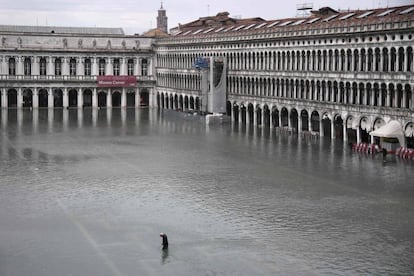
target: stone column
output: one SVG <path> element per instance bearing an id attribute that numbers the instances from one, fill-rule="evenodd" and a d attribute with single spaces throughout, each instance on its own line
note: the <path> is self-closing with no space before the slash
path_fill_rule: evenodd
<path id="1" fill-rule="evenodd" d="M 68 106 L 68 92 L 67 87 L 64 87 L 63 90 L 63 107 L 65 110 Z"/>
<path id="2" fill-rule="evenodd" d="M 282 122 L 281 110 L 280 109 L 278 119 L 279 123 L 278 121 L 279 125 L 279 128 L 283 127 Z"/>
<path id="3" fill-rule="evenodd" d="M 120 58 L 120 75 L 127 75 L 127 63 L 125 57 L 121 57 L 123 58 Z"/>
<path id="4" fill-rule="evenodd" d="M 308 129 L 311 133 L 313 131 L 312 128 L 312 122 L 311 118 L 312 118 L 311 114 L 308 110 L 309 117 L 308 118 Z"/>
<path id="5" fill-rule="evenodd" d="M 48 57 L 46 57 L 47 64 L 46 65 L 46 75 L 51 76 L 51 75 L 55 75 L 54 68 L 54 61 L 56 59 L 50 56 Z"/>
<path id="6" fill-rule="evenodd" d="M 22 88 L 20 87 L 18 88 L 17 89 L 17 108 L 22 108 L 23 106 L 23 99 Z"/>
<path id="7" fill-rule="evenodd" d="M 323 124 L 323 118 L 321 118 L 319 122 L 319 125 L 320 137 L 324 137 Z"/>
<path id="8" fill-rule="evenodd" d="M 135 106 L 136 108 L 140 106 L 140 99 L 139 88 L 136 88 L 135 97 Z"/>
<path id="9" fill-rule="evenodd" d="M 106 58 L 106 64 L 105 75 L 113 75 L 113 59 L 111 58 Z"/>
<path id="10" fill-rule="evenodd" d="M 93 88 L 92 93 L 92 106 L 93 108 L 97 108 L 98 107 L 98 103 L 97 88 Z"/>
<path id="11" fill-rule="evenodd" d="M 76 64 L 77 66 L 76 71 L 76 75 L 79 76 L 84 76 L 84 59 L 80 57 L 77 57 L 76 60 Z"/>
<path id="12" fill-rule="evenodd" d="M 121 107 L 124 108 L 126 107 L 127 100 L 126 93 L 126 88 L 122 88 L 121 95 Z"/>
<path id="13" fill-rule="evenodd" d="M 358 145 L 361 141 L 360 134 L 360 128 L 358 125 L 357 130 L 357 143 Z"/>
<path id="14" fill-rule="evenodd" d="M 32 58 L 32 65 L 31 67 L 32 75 L 38 76 L 39 74 L 40 76 L 40 72 L 39 68 L 40 70 L 39 63 L 40 57 L 36 57 L 38 56 Z"/>
<path id="15" fill-rule="evenodd" d="M 53 108 L 54 106 L 54 93 L 53 88 L 48 88 L 46 89 L 48 92 L 48 108 Z"/>
<path id="16" fill-rule="evenodd" d="M 18 57 L 16 57 L 16 75 L 24 75 L 24 64 L 23 66 L 24 57 L 20 56 Z"/>
<path id="17" fill-rule="evenodd" d="M 69 74 L 69 62 L 70 58 L 68 57 L 63 57 L 62 59 L 61 57 L 62 65 L 62 76 L 68 76 Z"/>
<path id="18" fill-rule="evenodd" d="M 83 92 L 81 88 L 80 87 L 77 91 L 77 106 L 78 108 L 82 108 L 83 106 Z"/>
<path id="19" fill-rule="evenodd" d="M 107 107 L 110 108 L 112 107 L 112 92 L 111 88 L 108 88 L 107 95 Z"/>
<path id="20" fill-rule="evenodd" d="M 7 98 L 6 89 L 4 88 L 0 88 L 0 92 L 1 104 L 1 108 L 7 108 Z"/>
<path id="21" fill-rule="evenodd" d="M 348 141 L 347 127 L 346 120 L 343 124 L 343 141 L 346 142 Z"/>
<path id="22" fill-rule="evenodd" d="M 39 106 L 39 100 L 38 89 L 36 86 L 33 90 L 33 108 L 38 108 Z"/>
<path id="23" fill-rule="evenodd" d="M 141 75 L 140 66 L 140 58 L 135 58 L 134 61 L 134 75 L 137 76 Z"/>
<path id="24" fill-rule="evenodd" d="M 303 121 L 302 115 L 301 117 L 299 113 L 298 120 L 298 128 L 297 132 L 298 130 L 298 135 L 301 135 L 302 131 Z"/>
<path id="25" fill-rule="evenodd" d="M 335 132 L 335 122 L 334 118 L 332 118 L 331 123 L 331 139 L 336 139 Z"/>
<path id="26" fill-rule="evenodd" d="M 96 57 L 92 57 L 94 58 L 91 58 L 91 75 L 93 76 L 97 76 L 98 74 L 98 61 Z"/>
<path id="27" fill-rule="evenodd" d="M 407 71 L 408 63 L 408 54 L 407 47 L 404 47 L 404 59 L 403 70 L 401 71 L 405 72 L 409 72 Z"/>

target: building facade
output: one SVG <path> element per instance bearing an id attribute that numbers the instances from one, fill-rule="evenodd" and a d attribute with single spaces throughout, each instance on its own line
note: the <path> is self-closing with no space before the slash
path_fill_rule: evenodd
<path id="1" fill-rule="evenodd" d="M 198 109 L 200 100 L 200 71 L 192 65 L 201 56 L 225 57 L 227 61 L 227 114 L 237 123 L 273 127 L 302 135 L 326 136 L 354 142 L 374 142 L 368 133 L 393 120 L 398 120 L 409 144 L 413 147 L 414 125 L 414 65 L 413 58 L 414 24 L 414 6 L 399 7 L 360 11 L 338 11 L 328 8 L 313 11 L 310 17 L 267 21 L 260 18 L 240 19 L 230 18 L 228 13 L 220 13 L 215 16 L 201 18 L 172 30 L 170 38 L 156 41 L 157 104 L 163 108 Z"/>
<path id="2" fill-rule="evenodd" d="M 49 27 L 9 26 L 0 26 L 1 43 L 0 48 L 0 105 L 4 108 L 21 108 L 25 107 L 38 108 L 46 107 L 51 108 L 83 107 L 87 106 L 96 107 L 128 106 L 151 105 L 155 81 L 153 77 L 153 66 L 154 52 L 152 47 L 153 39 L 135 36 L 126 36 L 122 29 L 110 28 L 81 28 Z M 98 81 L 100 76 L 116 76 L 122 80 L 122 76 L 135 76 L 137 84 L 133 87 L 122 84 L 116 85 L 100 85 Z"/>
<path id="3" fill-rule="evenodd" d="M 351 11 L 337 11 L 330 8 L 323 8 L 312 12 L 311 16 L 276 20 L 265 20 L 259 17 L 245 19 L 231 18 L 227 12 L 202 18 L 172 29 L 169 37 L 127 36 L 119 28 L 83 28 L 0 26 L 0 104 L 2 108 L 85 107 L 136 107 L 143 105 L 180 110 L 204 110 L 202 87 L 216 85 L 212 83 L 203 84 L 203 69 L 195 65 L 200 58 L 224 60 L 227 115 L 236 123 L 243 125 L 257 125 L 310 136 L 323 136 L 355 142 L 374 142 L 368 133 L 394 120 L 399 122 L 409 145 L 414 148 L 414 63 L 413 59 L 414 25 L 414 5 L 398 7 Z M 99 76 L 120 77 L 133 75 L 136 79 L 136 85 L 100 85 Z M 167 28 L 166 12 L 162 6 L 158 13 L 157 28 Z"/>

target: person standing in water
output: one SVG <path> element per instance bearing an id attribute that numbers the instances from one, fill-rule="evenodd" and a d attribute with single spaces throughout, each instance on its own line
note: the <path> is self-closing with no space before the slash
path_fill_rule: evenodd
<path id="1" fill-rule="evenodd" d="M 162 249 L 168 249 L 168 238 L 166 234 L 164 233 L 160 233 L 160 237 L 162 237 Z"/>

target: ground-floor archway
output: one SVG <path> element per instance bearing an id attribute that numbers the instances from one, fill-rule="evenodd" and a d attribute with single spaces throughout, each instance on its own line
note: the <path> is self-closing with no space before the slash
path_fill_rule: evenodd
<path id="1" fill-rule="evenodd" d="M 86 107 L 90 107 L 92 106 L 92 102 L 93 94 L 91 90 L 89 89 L 87 89 L 83 91 L 83 106 Z"/>
<path id="2" fill-rule="evenodd" d="M 115 91 L 113 92 L 112 92 L 111 96 L 112 98 L 111 97 L 112 103 L 112 107 L 121 107 L 121 92 L 119 91 Z"/>
<path id="3" fill-rule="evenodd" d="M 99 93 L 98 91 L 98 107 L 106 107 L 107 105 L 107 95 L 104 91 L 100 91 Z"/>
<path id="4" fill-rule="evenodd" d="M 48 107 L 48 91 L 45 89 L 40 89 L 38 93 L 38 99 L 39 107 Z"/>
<path id="5" fill-rule="evenodd" d="M 144 107 L 148 107 L 150 105 L 149 100 L 150 97 L 149 92 L 147 89 L 142 89 L 140 92 L 140 106 Z M 178 102 L 175 104 L 178 105 Z M 175 107 L 178 108 L 178 107 L 179 106 Z"/>
<path id="6" fill-rule="evenodd" d="M 23 107 L 33 107 L 33 93 L 31 89 L 24 89 L 22 93 L 23 99 Z"/>
<path id="7" fill-rule="evenodd" d="M 78 99 L 77 92 L 78 94 L 77 90 L 73 89 L 71 89 L 70 91 L 69 89 L 68 96 L 68 106 L 71 107 L 77 107 L 78 103 Z"/>

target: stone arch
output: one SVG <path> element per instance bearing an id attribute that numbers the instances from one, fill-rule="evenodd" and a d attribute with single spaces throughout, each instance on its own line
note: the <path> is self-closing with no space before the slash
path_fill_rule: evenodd
<path id="1" fill-rule="evenodd" d="M 331 137 L 331 127 L 332 117 L 329 113 L 325 112 L 322 115 L 322 136 L 329 137 Z"/>
<path id="2" fill-rule="evenodd" d="M 358 123 L 356 119 L 351 115 L 350 115 L 346 117 L 345 122 L 346 128 L 347 140 L 351 143 L 356 143 L 357 141 L 357 137 L 356 126 Z"/>
<path id="3" fill-rule="evenodd" d="M 359 121 L 360 139 L 360 141 L 364 143 L 368 143 L 370 142 L 370 138 L 369 133 L 370 132 L 372 128 L 370 119 L 366 116 L 362 116 Z"/>
<path id="4" fill-rule="evenodd" d="M 240 114 L 242 123 L 246 124 L 247 122 L 247 109 L 244 103 L 242 102 L 240 105 Z"/>
<path id="5" fill-rule="evenodd" d="M 266 103 L 263 107 L 263 118 L 262 122 L 265 127 L 270 128 L 271 124 L 271 118 L 269 106 Z"/>
<path id="6" fill-rule="evenodd" d="M 279 111 L 276 106 L 273 106 L 272 109 L 271 118 L 272 116 L 272 126 L 275 127 L 280 127 L 279 122 Z"/>
<path id="7" fill-rule="evenodd" d="M 254 122 L 258 125 L 262 125 L 263 118 L 262 117 L 262 109 L 260 105 L 261 104 L 257 104 L 255 109 L 256 117 L 256 122 Z"/>
<path id="8" fill-rule="evenodd" d="M 106 107 L 107 105 L 107 93 L 104 91 L 99 91 L 98 94 L 98 107 Z"/>
<path id="9" fill-rule="evenodd" d="M 343 128 L 344 130 L 344 125 L 343 120 L 340 114 L 336 114 L 334 117 L 334 129 L 335 133 L 334 134 L 335 138 L 342 138 L 344 137 Z"/>
<path id="10" fill-rule="evenodd" d="M 63 107 L 63 92 L 62 90 L 58 88 L 53 91 L 53 97 L 54 105 L 52 106 L 57 107 Z"/>
<path id="11" fill-rule="evenodd" d="M 122 99 L 121 92 L 118 90 L 114 90 L 116 91 L 112 91 L 111 96 L 112 103 L 112 107 L 121 107 L 121 97 Z"/>
<path id="12" fill-rule="evenodd" d="M 68 93 L 68 106 L 71 107 L 77 107 L 78 97 L 77 95 L 78 93 L 76 89 L 70 89 Z"/>
<path id="13" fill-rule="evenodd" d="M 38 93 L 38 97 L 39 107 L 48 107 L 48 94 L 49 92 L 45 89 L 40 89 Z"/>
<path id="14" fill-rule="evenodd" d="M 86 107 L 92 107 L 92 102 L 93 94 L 91 89 L 85 89 L 83 92 L 83 106 Z"/>
<path id="15" fill-rule="evenodd" d="M 147 88 L 144 88 L 139 91 L 139 105 L 142 107 L 148 107 L 150 104 L 150 99 L 149 101 L 150 95 L 150 94 Z M 135 96 L 135 93 L 134 94 Z"/>
<path id="16" fill-rule="evenodd" d="M 28 89 L 24 89 L 22 93 L 23 99 L 23 107 L 33 107 L 33 93 L 31 89 L 27 88 Z"/>
<path id="17" fill-rule="evenodd" d="M 408 122 L 405 127 L 404 130 L 404 131 L 406 142 L 408 148 L 414 148 L 414 122 Z"/>
<path id="18" fill-rule="evenodd" d="M 239 121 L 239 107 L 235 101 L 232 106 L 232 111 L 233 117 L 236 123 L 237 122 Z"/>
<path id="19" fill-rule="evenodd" d="M 310 117 L 311 123 L 311 128 L 310 130 L 314 132 L 320 132 L 320 116 L 318 111 L 314 110 L 311 114 L 311 119 Z"/>
<path id="20" fill-rule="evenodd" d="M 281 110 L 280 114 L 281 118 L 280 121 L 281 119 L 281 127 L 288 127 L 289 125 L 289 112 L 287 108 L 285 107 L 284 106 Z"/>
<path id="21" fill-rule="evenodd" d="M 249 121 L 248 123 L 250 124 L 254 124 L 254 107 L 252 103 L 248 103 L 247 108 L 247 110 Z"/>
<path id="22" fill-rule="evenodd" d="M 299 130 L 304 131 L 310 131 L 309 128 L 309 115 L 307 110 L 306 109 L 302 109 L 300 113 L 301 123 L 302 121 L 301 129 Z"/>

